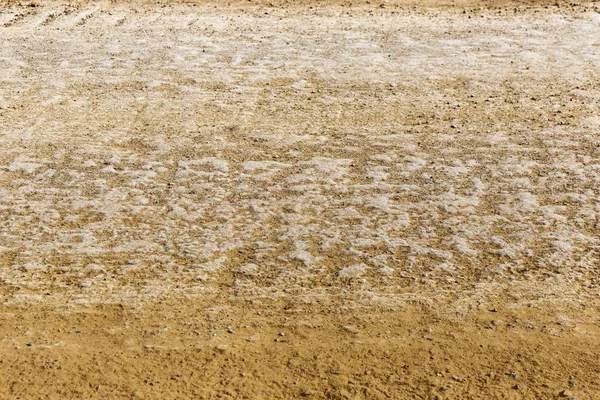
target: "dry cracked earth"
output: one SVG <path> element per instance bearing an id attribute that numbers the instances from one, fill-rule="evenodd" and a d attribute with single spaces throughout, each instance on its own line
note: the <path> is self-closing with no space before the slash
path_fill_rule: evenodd
<path id="1" fill-rule="evenodd" d="M 196 3 L 0 2 L 0 397 L 8 399 L 286 399 L 598 399 L 600 394 L 600 4 L 592 3 L 459 2 L 455 3 L 344 2 L 208 2 Z"/>

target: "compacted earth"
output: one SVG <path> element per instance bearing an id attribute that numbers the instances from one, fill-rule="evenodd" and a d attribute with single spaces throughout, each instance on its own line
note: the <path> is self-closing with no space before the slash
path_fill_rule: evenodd
<path id="1" fill-rule="evenodd" d="M 599 399 L 600 391 L 600 3 L 481 1 L 250 1 L 178 3 L 168 2 L 19 2 L 0 0 L 0 399 L 322 399 Z"/>

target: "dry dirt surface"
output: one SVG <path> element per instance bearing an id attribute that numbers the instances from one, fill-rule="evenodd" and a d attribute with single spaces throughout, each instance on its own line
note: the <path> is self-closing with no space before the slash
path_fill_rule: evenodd
<path id="1" fill-rule="evenodd" d="M 0 399 L 599 399 L 600 395 L 600 6 L 595 3 L 462 2 L 454 3 L 255 3 L 0 3 Z"/>

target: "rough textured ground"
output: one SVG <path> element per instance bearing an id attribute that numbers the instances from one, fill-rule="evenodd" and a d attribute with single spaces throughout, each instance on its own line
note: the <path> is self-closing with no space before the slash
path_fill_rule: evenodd
<path id="1" fill-rule="evenodd" d="M 390 2 L 354 4 L 213 3 L 191 4 L 25 3 L 3 2 L 0 11 L 0 398 L 271 398 L 396 399 L 563 398 L 592 399 L 600 397 L 600 313 L 598 268 L 600 259 L 600 8 L 597 4 L 438 3 L 442 9 Z"/>

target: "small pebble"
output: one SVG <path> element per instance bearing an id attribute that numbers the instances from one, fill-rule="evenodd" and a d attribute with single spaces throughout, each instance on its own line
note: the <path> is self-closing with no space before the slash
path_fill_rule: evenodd
<path id="1" fill-rule="evenodd" d="M 518 375 L 514 372 L 509 372 L 507 375 L 514 378 Z"/>
<path id="2" fill-rule="evenodd" d="M 215 350 L 220 351 L 218 352 L 225 353 L 227 351 L 228 347 L 227 345 L 223 344 L 219 345 L 218 344 L 215 348 Z"/>

